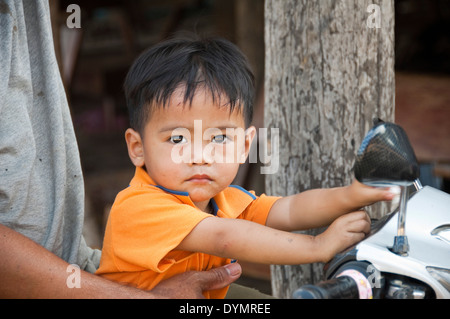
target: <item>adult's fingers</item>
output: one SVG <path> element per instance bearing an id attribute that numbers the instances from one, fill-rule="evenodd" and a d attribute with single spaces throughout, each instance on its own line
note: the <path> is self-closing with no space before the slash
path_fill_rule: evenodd
<path id="1" fill-rule="evenodd" d="M 237 263 L 232 263 L 224 266 L 199 273 L 199 281 L 200 286 L 203 291 L 212 290 L 223 288 L 227 286 L 239 278 L 242 272 L 241 266 Z"/>
<path id="2" fill-rule="evenodd" d="M 181 298 L 185 299 L 204 298 L 203 293 L 205 291 L 223 288 L 238 279 L 242 272 L 241 266 L 236 263 L 205 271 L 190 271 L 179 274 L 163 281 L 153 288 L 152 291 L 156 297 L 176 299 Z"/>

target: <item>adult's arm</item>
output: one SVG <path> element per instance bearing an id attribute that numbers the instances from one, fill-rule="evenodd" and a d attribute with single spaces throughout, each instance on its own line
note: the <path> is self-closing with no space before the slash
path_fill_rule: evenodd
<path id="1" fill-rule="evenodd" d="M 237 264 L 232 264 L 206 272 L 188 272 L 172 278 L 162 283 L 149 292 L 116 283 L 84 271 L 80 271 L 80 287 L 69 288 L 67 280 L 72 274 L 68 269 L 69 264 L 33 241 L 17 232 L 5 226 L 0 224 L 0 283 L 0 298 L 150 298 L 203 298 L 202 291 L 221 288 L 236 280 L 241 275 L 241 267 Z"/>

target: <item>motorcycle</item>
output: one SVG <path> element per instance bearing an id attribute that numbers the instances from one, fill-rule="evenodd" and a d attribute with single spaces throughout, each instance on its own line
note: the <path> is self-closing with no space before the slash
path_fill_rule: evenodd
<path id="1" fill-rule="evenodd" d="M 336 256 L 324 266 L 325 280 L 315 285 L 305 285 L 293 292 L 293 299 L 450 299 L 450 195 L 429 186 L 422 186 L 419 180 L 419 166 L 412 147 L 404 130 L 396 124 L 378 120 L 365 137 L 357 153 L 354 169 L 355 178 L 366 185 L 381 187 L 399 186 L 401 190 L 399 206 L 392 212 L 372 223 L 370 234 L 362 241 Z"/>

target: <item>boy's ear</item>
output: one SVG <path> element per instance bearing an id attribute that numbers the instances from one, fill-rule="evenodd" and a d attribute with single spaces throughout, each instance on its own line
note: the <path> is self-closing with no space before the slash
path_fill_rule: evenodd
<path id="1" fill-rule="evenodd" d="M 136 167 L 140 167 L 144 166 L 145 162 L 144 161 L 144 153 L 143 142 L 139 133 L 134 130 L 130 128 L 126 130 L 125 135 L 128 151 L 129 156 L 132 162 Z"/>
<path id="2" fill-rule="evenodd" d="M 244 163 L 246 160 L 248 156 L 254 139 L 256 135 L 256 129 L 254 126 L 250 126 L 245 132 L 245 145 L 244 154 L 242 154 L 241 163 Z"/>

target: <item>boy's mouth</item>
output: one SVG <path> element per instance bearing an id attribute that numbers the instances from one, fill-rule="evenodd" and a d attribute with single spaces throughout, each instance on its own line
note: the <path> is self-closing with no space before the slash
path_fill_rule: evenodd
<path id="1" fill-rule="evenodd" d="M 210 183 L 212 180 L 208 175 L 204 174 L 198 174 L 193 176 L 188 179 L 189 182 L 198 183 L 202 184 L 203 183 Z"/>

